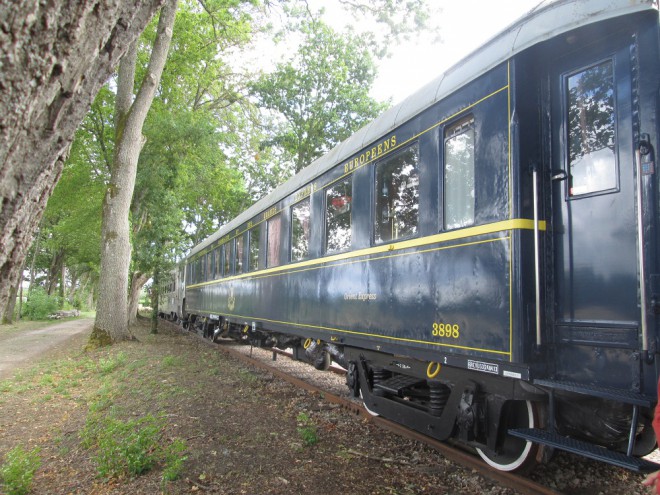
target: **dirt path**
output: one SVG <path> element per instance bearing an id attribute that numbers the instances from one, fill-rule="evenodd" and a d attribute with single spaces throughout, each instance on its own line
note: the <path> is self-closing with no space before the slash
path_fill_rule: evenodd
<path id="1" fill-rule="evenodd" d="M 16 369 L 23 365 L 28 364 L 41 355 L 64 347 L 70 339 L 85 332 L 91 332 L 94 320 L 90 318 L 81 319 L 57 323 L 43 328 L 21 332 L 13 335 L 0 341 L 0 380 L 10 377 Z"/>

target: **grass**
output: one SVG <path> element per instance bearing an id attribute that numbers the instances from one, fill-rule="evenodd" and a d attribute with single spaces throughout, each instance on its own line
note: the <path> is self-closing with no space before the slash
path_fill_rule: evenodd
<path id="1" fill-rule="evenodd" d="M 163 358 L 161 364 L 163 368 L 180 367 L 184 364 L 184 363 L 181 357 L 168 355 Z"/>
<path id="2" fill-rule="evenodd" d="M 107 358 L 103 358 L 99 359 L 98 366 L 99 372 L 104 376 L 109 374 L 113 372 L 125 364 L 127 360 L 126 353 L 120 352 L 115 356 L 111 356 Z"/>
<path id="3" fill-rule="evenodd" d="M 81 436 L 83 445 L 95 452 L 94 459 L 96 463 L 99 476 L 106 478 L 126 476 L 137 476 L 152 469 L 163 457 L 164 447 L 160 446 L 161 432 L 164 426 L 162 419 L 149 414 L 140 418 L 125 420 L 117 419 L 111 416 L 90 416 L 84 432 Z"/>
<path id="4" fill-rule="evenodd" d="M 26 452 L 22 445 L 18 445 L 5 455 L 4 461 L 0 468 L 0 477 L 7 495 L 24 495 L 28 493 L 30 489 L 34 475 L 41 464 L 38 447 Z"/>
<path id="5" fill-rule="evenodd" d="M 301 438 L 305 446 L 312 446 L 318 443 L 319 440 L 316 426 L 314 424 L 308 414 L 304 412 L 300 412 L 297 417 L 297 422 L 298 424 L 297 431 Z"/>
<path id="6" fill-rule="evenodd" d="M 153 378 L 154 368 L 178 368 L 186 363 L 181 357 L 173 355 L 143 357 L 128 344 L 77 355 L 67 359 L 42 363 L 16 374 L 14 378 L 0 382 L 0 391 L 9 394 L 21 394 L 33 390 L 32 403 L 45 403 L 57 399 L 74 400 L 87 405 L 87 417 L 84 428 L 78 434 L 80 445 L 89 450 L 100 477 L 105 479 L 138 476 L 157 467 L 162 468 L 162 479 L 164 483 L 177 479 L 181 474 L 186 457 L 187 443 L 179 438 L 169 438 L 166 434 L 169 425 L 165 417 L 156 410 L 137 415 L 135 404 L 142 403 L 144 408 L 159 408 L 158 401 L 148 399 L 165 394 L 169 396 L 182 393 L 183 389 L 172 384 L 164 386 L 162 382 Z M 3 493 L 16 494 L 27 493 L 34 474 L 40 463 L 35 458 L 38 450 L 26 452 L 20 446 L 8 453 L 1 472 L 5 484 Z M 40 328 L 53 322 L 22 322 L 0 328 L 0 334 Z M 35 466 L 32 470 L 28 469 L 29 464 Z"/>

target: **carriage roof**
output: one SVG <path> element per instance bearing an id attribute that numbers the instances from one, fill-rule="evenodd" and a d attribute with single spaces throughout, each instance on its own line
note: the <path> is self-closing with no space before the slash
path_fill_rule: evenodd
<path id="1" fill-rule="evenodd" d="M 194 255 L 279 201 L 289 196 L 315 179 L 439 101 L 508 59 L 532 46 L 578 27 L 624 15 L 657 8 L 656 0 L 544 0 L 526 14 L 451 67 L 442 74 L 362 128 L 280 186 L 222 227 L 215 233 L 192 249 L 188 256 Z"/>

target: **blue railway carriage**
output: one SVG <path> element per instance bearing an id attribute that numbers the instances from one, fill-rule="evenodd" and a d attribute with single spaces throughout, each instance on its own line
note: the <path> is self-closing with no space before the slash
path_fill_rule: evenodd
<path id="1" fill-rule="evenodd" d="M 185 320 L 214 340 L 224 335 L 262 346 L 293 347 L 296 355 L 323 369 L 333 360 L 347 368 L 347 384 L 370 410 L 441 440 L 454 438 L 474 448 L 485 461 L 501 470 L 519 470 L 561 448 L 642 472 L 656 467 L 640 458 L 657 446 L 651 423 L 657 397 L 660 272 L 658 261 L 658 174 L 654 168 L 658 138 L 659 41 L 657 5 L 647 0 L 561 0 L 542 4 L 425 87 L 346 140 L 192 250 L 186 260 Z"/>

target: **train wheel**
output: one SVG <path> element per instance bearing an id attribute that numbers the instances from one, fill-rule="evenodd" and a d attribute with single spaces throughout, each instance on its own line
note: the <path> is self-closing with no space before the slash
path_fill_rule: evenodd
<path id="1" fill-rule="evenodd" d="M 510 401 L 503 407 L 502 416 L 504 434 L 497 453 L 476 448 L 477 452 L 484 461 L 491 466 L 501 471 L 519 471 L 533 466 L 536 462 L 536 456 L 539 448 L 537 444 L 506 434 L 507 429 L 518 428 L 533 428 L 537 426 L 538 422 L 537 406 L 532 401 Z"/>
<path id="2" fill-rule="evenodd" d="M 327 351 L 322 351 L 319 356 L 317 356 L 313 364 L 316 369 L 322 371 L 327 371 L 332 363 L 332 359 L 330 355 Z"/>

